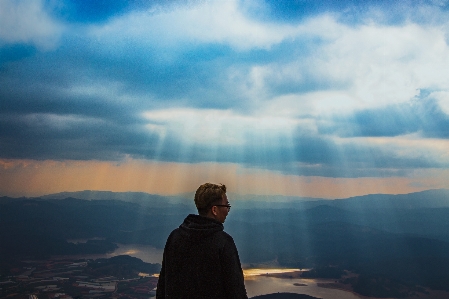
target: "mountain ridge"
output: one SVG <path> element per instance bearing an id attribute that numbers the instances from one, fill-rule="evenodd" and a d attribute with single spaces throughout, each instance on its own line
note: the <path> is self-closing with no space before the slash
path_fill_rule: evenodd
<path id="1" fill-rule="evenodd" d="M 338 207 L 344 209 L 356 210 L 362 207 L 373 209 L 385 208 L 388 204 L 388 208 L 397 208 L 398 205 L 402 205 L 401 208 L 449 207 L 449 189 L 431 189 L 427 190 L 403 194 L 370 194 L 345 198 L 331 199 L 292 196 L 274 195 L 242 195 L 230 193 L 230 198 L 236 198 L 231 204 L 243 209 L 265 208 L 269 209 L 284 208 L 306 209 L 315 207 L 321 205 L 328 205 Z M 193 194 L 185 193 L 178 195 L 170 195 L 168 196 L 143 192 L 136 192 L 132 191 L 122 192 L 87 190 L 82 191 L 64 192 L 54 193 L 36 197 L 29 197 L 36 199 L 64 199 L 69 197 L 88 200 L 120 200 L 130 202 L 134 202 L 142 204 L 150 200 L 152 205 L 157 204 L 162 207 L 166 207 L 173 204 L 178 204 L 189 205 L 193 204 Z M 11 198 L 4 195 L 2 198 Z M 23 199 L 27 197 L 19 197 Z"/>

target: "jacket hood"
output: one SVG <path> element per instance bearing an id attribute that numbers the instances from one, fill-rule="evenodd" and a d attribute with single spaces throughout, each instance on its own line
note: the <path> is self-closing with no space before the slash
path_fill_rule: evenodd
<path id="1" fill-rule="evenodd" d="M 197 215 L 191 214 L 186 217 L 184 221 L 180 226 L 181 231 L 183 236 L 188 238 L 193 241 L 196 241 L 204 238 L 216 232 L 223 231 L 224 228 L 222 223 L 219 222 L 214 219 Z"/>

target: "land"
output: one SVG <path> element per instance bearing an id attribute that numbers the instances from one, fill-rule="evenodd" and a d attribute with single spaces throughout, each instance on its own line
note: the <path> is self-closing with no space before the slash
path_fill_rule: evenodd
<path id="1" fill-rule="evenodd" d="M 240 258 L 244 264 L 273 264 L 280 267 L 312 270 L 298 274 L 288 274 L 293 277 L 333 279 L 338 284 L 322 286 L 348 289 L 367 297 L 390 298 L 425 298 L 431 294 L 439 296 L 449 291 L 449 190 L 433 190 L 424 192 L 402 195 L 374 195 L 330 201 L 286 198 L 275 198 L 270 201 L 258 201 L 242 198 L 232 202 L 233 208 L 225 224 L 226 231 L 232 235 L 239 250 Z M 79 254 L 100 254 L 115 250 L 117 243 L 150 245 L 157 248 L 163 248 L 168 234 L 182 222 L 187 213 L 196 213 L 190 199 L 171 198 L 139 193 L 86 192 L 57 195 L 39 198 L 0 198 L 0 286 L 2 290 L 13 286 L 9 277 L 23 273 L 11 274 L 10 270 L 15 268 L 12 261 L 48 261 L 51 257 Z M 86 243 L 70 244 L 69 239 L 89 239 Z M 90 274 L 95 280 L 100 274 Z"/>
<path id="2" fill-rule="evenodd" d="M 158 278 L 152 275 L 159 272 L 160 265 L 145 263 L 138 259 L 128 256 L 119 256 L 108 259 L 100 259 L 94 260 L 78 259 L 16 260 L 10 263 L 13 268 L 9 269 L 8 275 L 4 276 L 0 282 L 0 298 L 84 298 L 146 298 L 154 296 Z"/>

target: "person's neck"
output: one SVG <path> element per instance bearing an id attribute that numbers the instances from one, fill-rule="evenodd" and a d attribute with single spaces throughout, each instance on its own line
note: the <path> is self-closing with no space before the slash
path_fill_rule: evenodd
<path id="1" fill-rule="evenodd" d="M 209 213 L 204 216 L 205 217 L 210 218 L 216 220 L 215 217 L 216 216 L 211 213 Z"/>
<path id="2" fill-rule="evenodd" d="M 214 214 L 210 213 L 203 215 L 198 215 L 200 216 L 212 219 L 216 221 L 218 221 L 215 216 Z"/>

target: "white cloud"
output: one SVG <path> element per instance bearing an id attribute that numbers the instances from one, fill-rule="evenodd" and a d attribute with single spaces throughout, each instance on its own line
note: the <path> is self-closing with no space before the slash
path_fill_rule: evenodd
<path id="1" fill-rule="evenodd" d="M 443 112 L 449 115 L 449 91 L 445 90 L 447 91 L 439 91 L 431 93 L 430 97 L 431 97 L 435 98 L 438 102 Z"/>
<path id="2" fill-rule="evenodd" d="M 370 108 L 408 101 L 419 93 L 419 89 L 448 90 L 449 78 L 446 74 L 449 67 L 449 50 L 446 33 L 449 23 L 420 25 L 412 23 L 397 25 L 381 25 L 374 22 L 355 26 L 339 23 L 334 15 L 321 15 L 293 24 L 266 22 L 249 18 L 239 2 L 235 1 L 204 1 L 188 5 L 171 6 L 143 12 L 135 12 L 112 19 L 108 24 L 90 27 L 92 33 L 99 42 L 109 44 L 112 49 L 128 48 L 130 41 L 155 50 L 162 56 L 190 45 L 218 43 L 228 45 L 238 51 L 244 51 L 256 48 L 268 49 L 289 39 L 292 47 L 308 46 L 311 40 L 320 40 L 311 52 L 290 60 L 253 65 L 243 65 L 233 64 L 228 70 L 228 82 L 224 83 L 229 90 L 233 90 L 240 96 L 247 99 L 245 106 L 260 107 L 264 102 L 286 96 L 282 88 L 277 91 L 276 86 L 303 86 L 291 97 L 293 106 L 298 106 L 295 102 L 300 100 L 316 114 Z M 310 88 L 310 84 L 316 84 L 318 89 Z"/>
<path id="3" fill-rule="evenodd" d="M 8 44 L 21 43 L 32 44 L 43 50 L 52 49 L 56 44 L 64 27 L 50 17 L 43 7 L 43 1 L 39 0 L 2 0 L 0 3 L 0 44 Z"/>
<path id="4" fill-rule="evenodd" d="M 422 26 L 415 24 L 408 24 L 400 26 L 382 26 L 375 24 L 353 27 L 341 24 L 326 17 L 321 17 L 304 24 L 301 31 L 312 33 L 323 41 L 310 55 L 302 56 L 287 62 L 273 62 L 263 65 L 252 66 L 246 73 L 241 71 L 240 87 L 248 95 L 258 99 L 258 105 L 268 100 L 277 101 L 282 96 L 284 105 L 288 105 L 282 87 L 276 92 L 276 86 L 290 86 L 297 89 L 296 95 L 289 94 L 291 108 L 308 108 L 310 113 L 317 115 L 330 112 L 346 112 L 356 109 L 374 108 L 391 104 L 406 102 L 418 94 L 420 89 L 449 90 L 449 77 L 447 73 L 449 66 L 449 47 L 446 41 L 444 26 Z M 274 95 L 267 99 L 269 86 L 274 87 Z M 317 84 L 319 88 L 315 91 L 308 84 Z M 299 115 L 305 111 L 297 111 Z M 301 46 L 299 40 L 297 47 Z M 296 102 L 301 101 L 301 106 Z"/>
<path id="5" fill-rule="evenodd" d="M 374 106 L 407 101 L 417 94 L 417 90 L 423 88 L 449 88 L 449 79 L 446 74 L 449 67 L 449 48 L 445 41 L 444 31 L 436 27 L 422 27 L 415 24 L 409 24 L 401 27 L 386 27 L 371 25 L 353 29 L 347 27 L 341 36 L 322 50 L 323 60 L 320 67 L 337 80 L 343 78 L 352 84 L 348 91 L 355 97 L 360 99 L 362 105 Z"/>
<path id="6" fill-rule="evenodd" d="M 144 44 L 149 43 L 159 46 L 166 47 L 181 46 L 185 43 L 213 43 L 226 44 L 238 50 L 246 50 L 254 48 L 269 48 L 274 44 L 278 44 L 287 38 L 295 36 L 298 31 L 298 26 L 282 25 L 274 23 L 264 23 L 251 19 L 242 12 L 237 1 L 205 1 L 195 5 L 184 5 L 178 6 L 171 10 L 155 9 L 143 12 L 135 12 L 115 19 L 103 26 L 96 26 L 91 28 L 94 35 L 100 39 L 104 37 L 109 38 L 125 37 Z"/>

